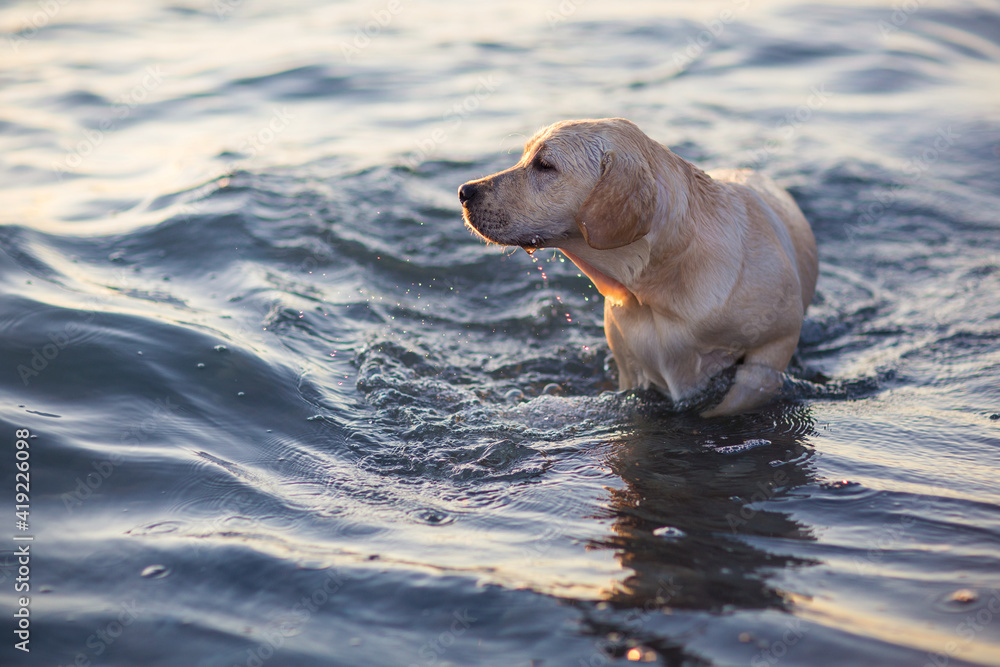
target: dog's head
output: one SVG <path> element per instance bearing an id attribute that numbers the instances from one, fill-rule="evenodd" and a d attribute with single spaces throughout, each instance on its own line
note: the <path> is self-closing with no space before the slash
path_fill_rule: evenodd
<path id="1" fill-rule="evenodd" d="M 590 247 L 597 249 L 617 248 L 636 241 L 649 232 L 656 205 L 657 190 L 649 159 L 651 140 L 632 123 L 624 119 L 561 121 L 540 131 L 528 141 L 520 161 L 510 169 L 461 185 L 459 195 L 467 225 L 488 241 L 527 248 L 559 247 L 561 241 L 582 235 Z"/>

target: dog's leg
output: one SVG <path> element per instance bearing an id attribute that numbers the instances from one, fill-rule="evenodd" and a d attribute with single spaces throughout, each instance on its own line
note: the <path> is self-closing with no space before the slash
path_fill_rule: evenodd
<path id="1" fill-rule="evenodd" d="M 738 366 L 734 383 L 720 404 L 700 414 L 703 418 L 738 414 L 763 404 L 767 402 L 777 394 L 782 385 L 782 372 L 790 361 L 798 342 L 798 331 L 795 336 L 782 338 L 747 352 L 742 363 Z"/>
<path id="2" fill-rule="evenodd" d="M 620 327 L 614 316 L 610 302 L 605 299 L 605 334 L 617 366 L 619 379 L 619 389 L 623 391 L 634 388 L 639 384 L 639 379 L 632 365 L 631 354 Z"/>

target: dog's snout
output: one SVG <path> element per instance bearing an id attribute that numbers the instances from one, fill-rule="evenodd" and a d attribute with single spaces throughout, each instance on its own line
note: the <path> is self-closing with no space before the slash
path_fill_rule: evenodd
<path id="1" fill-rule="evenodd" d="M 477 185 L 473 183 L 466 183 L 459 187 L 458 193 L 460 201 L 463 205 L 472 200 L 476 195 L 478 191 Z"/>

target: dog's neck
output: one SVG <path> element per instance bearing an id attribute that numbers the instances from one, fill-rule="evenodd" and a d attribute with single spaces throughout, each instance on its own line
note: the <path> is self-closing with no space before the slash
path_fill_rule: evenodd
<path id="1" fill-rule="evenodd" d="M 718 184 L 701 170 L 660 144 L 655 144 L 651 149 L 655 154 L 650 161 L 658 188 L 657 204 L 653 222 L 648 237 L 652 247 L 661 248 L 673 256 L 680 256 L 696 238 L 696 218 L 713 218 L 713 212 L 705 209 L 713 208 L 722 192 Z"/>
<path id="2" fill-rule="evenodd" d="M 742 208 L 738 197 L 728 185 L 715 180 L 694 165 L 657 144 L 662 152 L 657 160 L 652 162 L 662 198 L 658 200 L 656 217 L 646 238 L 651 246 L 650 258 L 656 259 L 628 286 L 640 303 L 648 303 L 653 310 L 669 317 L 685 313 L 696 303 L 699 310 L 712 303 L 722 305 L 736 282 L 744 240 L 744 231 L 739 212 Z M 709 265 L 704 264 L 704 257 L 713 257 L 717 260 Z M 662 285 L 670 285 L 669 291 L 663 290 Z"/>
<path id="3" fill-rule="evenodd" d="M 723 187 L 698 168 L 661 145 L 652 142 L 646 149 L 658 191 L 657 201 L 650 232 L 639 240 L 618 248 L 602 250 L 592 249 L 581 237 L 568 240 L 559 247 L 592 281 L 604 297 L 614 306 L 624 306 L 631 303 L 650 307 L 668 317 L 673 315 L 682 302 L 693 296 L 686 294 L 686 285 L 699 283 L 688 279 L 704 272 L 706 267 L 691 265 L 702 253 L 689 251 L 695 245 L 703 243 L 706 236 L 697 226 L 716 225 L 724 221 L 720 212 L 729 194 Z M 667 265 L 657 267 L 658 274 L 666 271 L 676 279 L 666 282 L 672 286 L 669 294 L 649 288 L 651 283 L 663 285 L 662 278 L 646 275 L 654 255 Z"/>

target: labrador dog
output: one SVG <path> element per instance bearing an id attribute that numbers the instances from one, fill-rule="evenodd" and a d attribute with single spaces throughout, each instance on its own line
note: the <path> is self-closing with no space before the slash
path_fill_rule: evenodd
<path id="1" fill-rule="evenodd" d="M 790 195 L 766 177 L 747 169 L 704 172 L 653 140 L 627 119 L 564 120 L 541 130 L 528 141 L 519 162 L 507 170 L 463 184 L 458 190 L 466 224 L 485 241 L 527 249 L 558 248 L 590 279 L 605 298 L 604 322 L 607 339 L 618 367 L 620 389 L 654 386 L 680 402 L 704 392 L 713 376 L 735 364 L 735 378 L 720 403 L 701 413 L 706 417 L 732 415 L 760 406 L 775 396 L 798 341 L 805 312 L 813 296 L 818 270 L 817 250 L 811 227 Z"/>

